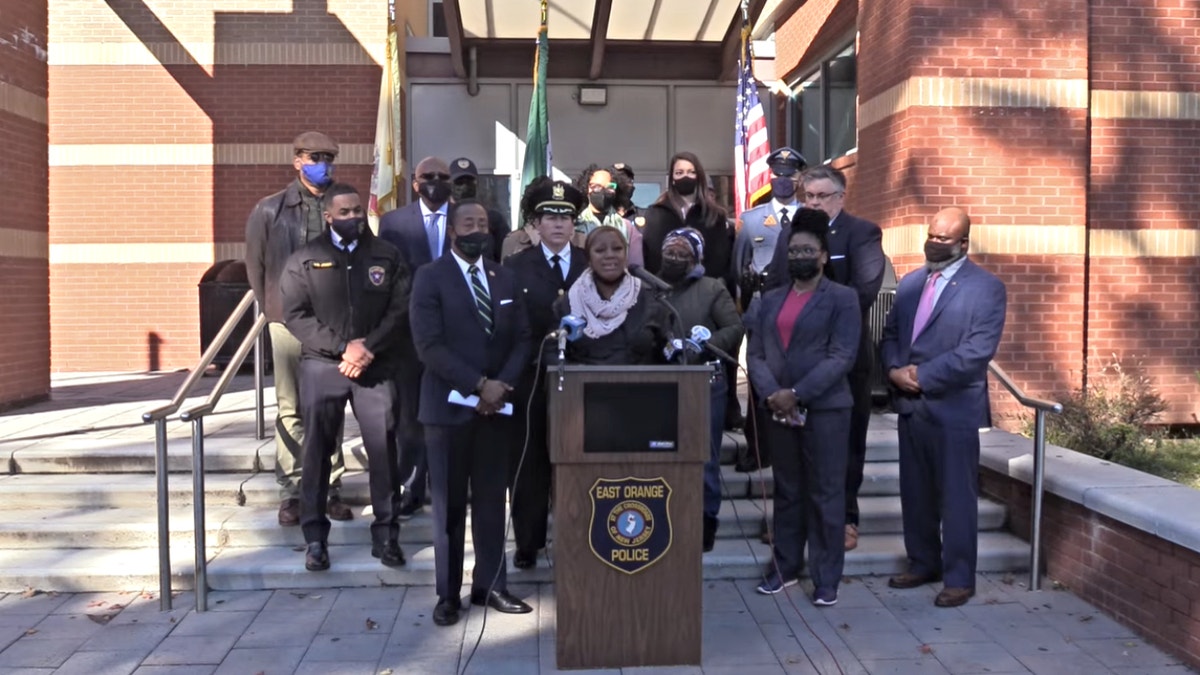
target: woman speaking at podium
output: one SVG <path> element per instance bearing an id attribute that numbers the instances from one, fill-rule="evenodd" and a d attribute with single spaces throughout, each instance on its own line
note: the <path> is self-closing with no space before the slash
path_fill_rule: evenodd
<path id="1" fill-rule="evenodd" d="M 623 234 L 616 228 L 603 225 L 589 232 L 584 244 L 588 266 L 565 295 L 554 303 L 555 315 L 560 318 L 570 314 L 586 321 L 579 338 L 566 344 L 566 360 L 572 363 L 588 365 L 639 365 L 663 363 L 670 317 L 668 311 L 654 296 L 653 291 L 627 271 L 627 245 Z M 556 351 L 554 356 L 545 358 L 545 363 L 553 363 L 557 356 Z"/>
<path id="2" fill-rule="evenodd" d="M 672 286 L 665 299 L 675 308 L 683 325 L 680 330 L 692 330 L 702 326 L 710 335 L 703 344 L 692 343 L 684 345 L 684 350 L 695 347 L 697 354 L 687 360 L 692 364 L 707 363 L 713 365 L 714 373 L 711 381 L 710 416 L 710 456 L 704 467 L 703 522 L 703 550 L 708 553 L 714 546 L 721 500 L 719 455 L 724 433 L 725 410 L 728 384 L 724 366 L 710 346 L 726 354 L 736 351 L 745 330 L 731 295 L 722 280 L 706 276 L 703 264 L 704 238 L 700 232 L 692 228 L 680 228 L 670 231 L 663 240 L 660 277 Z"/>
<path id="3" fill-rule="evenodd" d="M 857 296 L 854 290 L 826 279 L 823 273 L 829 258 L 827 241 L 828 217 L 823 211 L 801 208 L 794 217 L 786 251 L 790 284 L 767 292 L 753 302 L 743 319 L 749 336 L 747 359 L 750 379 L 771 419 L 761 437 L 771 445 L 774 470 L 774 556 L 757 591 L 766 594 L 775 594 L 796 583 L 803 566 L 803 553 L 807 542 L 810 572 L 814 584 L 813 603 L 819 606 L 835 605 L 844 562 L 844 493 L 850 413 L 853 401 L 846 377 L 855 360 L 861 326 Z"/>

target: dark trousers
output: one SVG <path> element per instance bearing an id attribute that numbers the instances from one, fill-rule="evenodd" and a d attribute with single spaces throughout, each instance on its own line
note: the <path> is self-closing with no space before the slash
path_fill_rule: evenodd
<path id="1" fill-rule="evenodd" d="M 508 479 L 515 542 L 518 550 L 533 553 L 546 546 L 551 486 L 551 466 L 547 442 L 548 427 L 547 412 L 547 400 L 544 376 L 539 378 L 535 389 L 534 376 L 530 371 L 516 390 L 516 413 L 518 424 L 511 424 L 512 433 Z"/>
<path id="2" fill-rule="evenodd" d="M 508 468 L 508 443 L 511 421 L 500 416 L 477 416 L 465 425 L 426 425 L 425 430 L 432 500 L 437 596 L 443 599 L 459 598 L 462 586 L 468 494 L 472 515 L 472 534 L 475 557 L 472 591 L 506 590 L 505 550 L 505 480 Z"/>
<path id="3" fill-rule="evenodd" d="M 424 366 L 412 356 L 402 359 L 395 379 L 396 395 L 393 408 L 396 421 L 395 429 L 397 446 L 399 450 L 399 475 L 408 498 L 419 504 L 424 504 L 428 479 L 427 449 L 423 427 L 418 419 L 420 387 Z"/>
<path id="4" fill-rule="evenodd" d="M 774 558 L 784 578 L 796 577 L 803 568 L 803 554 L 807 543 L 810 574 L 816 587 L 836 589 L 841 579 L 844 561 L 844 483 L 846 456 L 845 450 L 850 411 L 845 410 L 809 411 L 805 427 L 797 429 L 772 421 L 763 430 L 773 448 L 774 501 Z"/>
<path id="5" fill-rule="evenodd" d="M 747 384 L 748 396 L 747 417 L 744 428 L 745 450 L 739 449 L 736 462 L 738 470 L 747 471 L 770 467 L 772 462 L 770 445 L 767 435 L 767 426 L 772 424 L 771 417 L 764 406 L 758 403 L 760 395 L 749 380 Z"/>
<path id="6" fill-rule="evenodd" d="M 848 457 L 845 485 L 846 522 L 857 526 L 859 522 L 859 510 L 857 497 L 863 481 L 866 450 L 866 441 L 871 412 L 871 382 L 874 369 L 874 349 L 872 337 L 866 329 L 867 324 L 864 319 L 864 328 L 855 363 L 847 377 L 853 400 L 849 424 Z"/>
<path id="7" fill-rule="evenodd" d="M 730 388 L 723 367 L 718 371 L 714 371 L 715 375 L 710 386 L 710 456 L 703 469 L 704 484 L 703 491 L 703 509 L 705 517 L 716 520 L 721 504 L 721 495 L 720 452 L 724 434 L 724 414 L 727 402 L 727 392 Z"/>
<path id="8" fill-rule="evenodd" d="M 346 402 L 350 402 L 358 423 L 368 461 L 370 496 L 374 519 L 370 527 L 373 541 L 381 542 L 398 537 L 398 526 L 395 516 L 399 498 L 396 449 L 392 426 L 393 384 L 387 380 L 361 384 L 339 373 L 337 364 L 313 359 L 302 359 L 300 365 L 301 413 L 306 425 L 303 446 L 302 475 L 319 478 L 300 482 L 301 527 L 306 542 L 326 542 L 330 528 L 326 508 L 331 466 L 331 448 L 337 442 L 344 420 Z"/>
<path id="9" fill-rule="evenodd" d="M 742 410 L 737 390 L 738 372 L 737 364 L 722 361 L 726 383 L 726 403 L 722 412 L 723 429 L 729 425 L 725 424 L 742 418 Z M 736 358 L 740 351 L 743 340 L 739 339 L 730 354 Z"/>
<path id="10" fill-rule="evenodd" d="M 911 572 L 922 576 L 942 573 L 946 587 L 974 588 L 977 557 L 979 435 L 976 415 L 964 415 L 965 419 L 951 425 L 932 419 L 922 408 L 910 415 L 901 415 L 898 420 L 902 514 L 905 546 Z"/>

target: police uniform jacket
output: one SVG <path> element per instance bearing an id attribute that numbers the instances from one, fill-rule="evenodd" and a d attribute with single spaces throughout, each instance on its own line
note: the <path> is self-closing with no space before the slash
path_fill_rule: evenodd
<path id="1" fill-rule="evenodd" d="M 516 273 L 519 288 L 530 320 L 531 334 L 535 340 L 543 338 L 558 327 L 559 317 L 554 314 L 553 303 L 568 289 L 587 267 L 586 253 L 581 248 L 570 245 L 562 252 L 568 257 L 569 263 L 566 281 L 549 264 L 542 248 L 539 244 L 506 258 L 504 265 Z"/>
<path id="2" fill-rule="evenodd" d="M 280 293 L 280 279 L 289 258 L 294 252 L 305 244 L 306 234 L 306 206 L 300 194 L 302 187 L 299 180 L 295 180 L 286 188 L 259 201 L 251 212 L 246 225 L 246 268 L 249 281 L 263 312 L 271 322 L 284 322 L 282 299 Z"/>
<path id="3" fill-rule="evenodd" d="M 281 281 L 284 317 L 288 328 L 302 344 L 302 357 L 339 363 L 348 341 L 364 337 L 366 347 L 376 356 L 359 380 L 365 384 L 392 376 L 398 357 L 401 327 L 407 317 L 412 278 L 409 268 L 396 248 L 364 229 L 353 251 L 348 252 L 336 247 L 328 233 L 297 251 L 289 259 Z"/>

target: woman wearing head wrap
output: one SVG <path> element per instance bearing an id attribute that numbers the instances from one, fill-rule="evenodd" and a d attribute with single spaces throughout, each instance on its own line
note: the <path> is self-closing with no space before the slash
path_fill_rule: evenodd
<path id="1" fill-rule="evenodd" d="M 588 267 L 565 295 L 555 302 L 556 317 L 573 315 L 586 321 L 581 337 L 567 344 L 566 357 L 571 362 L 593 365 L 626 365 L 661 363 L 670 319 L 666 309 L 640 281 L 627 272 L 627 246 L 625 236 L 614 227 L 600 226 L 587 235 L 584 246 L 588 260 Z"/>
<path id="2" fill-rule="evenodd" d="M 845 486 L 850 411 L 853 403 L 847 377 L 856 357 L 861 323 L 856 292 L 827 279 L 822 272 L 829 259 L 827 239 L 828 216 L 822 211 L 802 207 L 795 216 L 787 246 L 789 284 L 764 293 L 752 303 L 743 319 L 749 336 L 747 359 L 750 378 L 763 406 L 772 418 L 759 437 L 771 445 L 775 480 L 773 562 L 757 591 L 766 594 L 776 593 L 797 582 L 807 544 L 809 568 L 814 583 L 813 602 L 819 606 L 835 605 L 844 562 Z"/>
<path id="3" fill-rule="evenodd" d="M 728 354 L 736 351 L 744 330 L 732 297 L 722 282 L 704 275 L 703 259 L 704 241 L 700 232 L 690 228 L 680 228 L 667 233 L 662 248 L 662 265 L 660 276 L 673 287 L 666 299 L 675 307 L 683 324 L 682 330 L 689 331 L 696 326 L 704 326 L 711 334 L 707 344 Z M 723 366 L 717 361 L 711 386 L 710 425 L 711 455 L 704 468 L 704 508 L 703 551 L 710 551 L 714 545 L 721 499 L 719 455 L 723 434 L 728 383 Z M 717 356 L 705 348 L 698 357 L 689 359 L 691 363 L 716 362 Z"/>

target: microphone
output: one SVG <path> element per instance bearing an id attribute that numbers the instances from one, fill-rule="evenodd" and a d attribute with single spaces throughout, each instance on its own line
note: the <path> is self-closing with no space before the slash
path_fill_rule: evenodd
<path id="1" fill-rule="evenodd" d="M 676 338 L 671 340 L 665 345 L 663 350 L 664 356 L 668 362 L 674 362 L 678 359 L 682 360 L 686 363 L 691 355 L 701 355 L 704 349 L 695 341 L 691 339 L 682 339 Z"/>
<path id="2" fill-rule="evenodd" d="M 719 358 L 738 366 L 738 360 L 722 350 L 712 345 L 708 341 L 712 338 L 712 333 L 707 327 L 700 325 L 696 325 L 691 329 L 689 341 L 694 343 L 707 350 Z"/>
<path id="3" fill-rule="evenodd" d="M 660 292 L 668 292 L 672 290 L 672 286 L 665 281 L 641 267 L 637 265 L 629 265 L 628 272 L 645 283 L 651 286 L 656 290 Z"/>
<path id="4" fill-rule="evenodd" d="M 570 315 L 566 315 L 560 321 L 559 328 L 549 334 L 547 338 L 558 340 L 575 341 L 581 336 L 582 330 L 587 324 L 586 319 Z"/>

